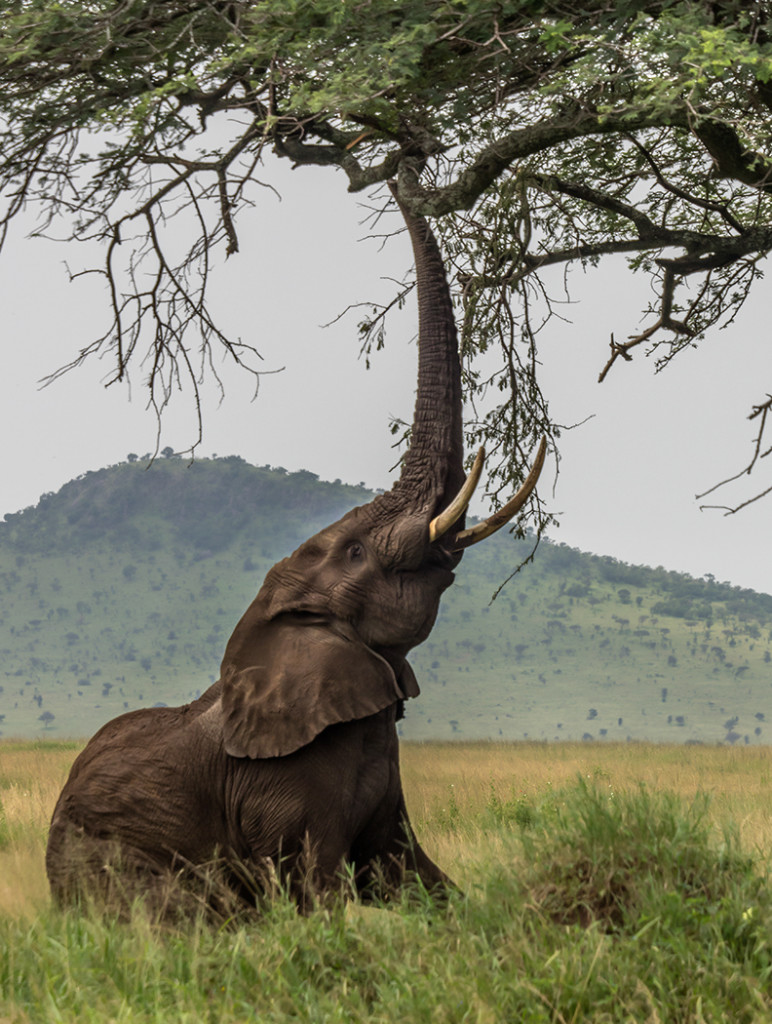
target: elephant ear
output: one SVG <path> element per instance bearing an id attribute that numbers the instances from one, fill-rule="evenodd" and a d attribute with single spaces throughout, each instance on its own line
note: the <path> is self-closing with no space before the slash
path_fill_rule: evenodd
<path id="1" fill-rule="evenodd" d="M 309 743 L 328 726 L 369 716 L 401 700 L 418 694 L 418 685 L 411 669 L 405 661 L 398 678 L 389 663 L 361 642 L 352 631 L 319 620 L 290 616 L 281 616 L 260 626 L 252 646 L 253 664 L 239 671 L 226 672 L 223 678 L 222 704 L 225 750 L 229 755 L 257 759 L 288 755 Z"/>

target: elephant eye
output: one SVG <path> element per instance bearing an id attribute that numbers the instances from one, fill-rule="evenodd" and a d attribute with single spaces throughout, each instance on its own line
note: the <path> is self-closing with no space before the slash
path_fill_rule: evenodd
<path id="1" fill-rule="evenodd" d="M 361 561 L 364 557 L 364 550 L 361 544 L 356 541 L 348 546 L 347 552 L 349 560 L 353 562 Z"/>

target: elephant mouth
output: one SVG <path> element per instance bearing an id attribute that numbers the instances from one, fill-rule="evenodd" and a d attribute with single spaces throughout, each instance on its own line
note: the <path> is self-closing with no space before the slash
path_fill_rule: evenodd
<path id="1" fill-rule="evenodd" d="M 423 586 L 428 582 L 431 587 L 443 590 L 450 586 L 455 581 L 455 573 L 451 570 L 458 563 L 458 557 L 446 550 L 433 548 L 429 559 L 422 565 L 414 569 L 407 569 L 400 571 L 399 575 L 407 582 L 416 581 Z"/>
<path id="2" fill-rule="evenodd" d="M 451 547 L 435 543 L 430 548 L 425 567 L 423 569 L 424 572 L 428 570 L 430 572 L 437 571 L 446 573 L 449 578 L 449 582 L 452 583 L 455 577 L 454 570 L 459 561 L 459 555 Z"/>

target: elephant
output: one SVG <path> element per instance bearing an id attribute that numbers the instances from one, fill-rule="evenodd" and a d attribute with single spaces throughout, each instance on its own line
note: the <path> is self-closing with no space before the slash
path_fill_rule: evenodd
<path id="1" fill-rule="evenodd" d="M 412 883 L 441 896 L 454 885 L 422 848 L 409 821 L 400 776 L 397 726 L 406 700 L 419 696 L 419 687 L 406 655 L 430 634 L 444 593 L 465 549 L 508 522 L 532 494 L 544 460 L 545 441 L 519 493 L 491 518 L 466 529 L 465 512 L 484 463 L 480 452 L 468 477 L 464 475 L 458 342 L 449 288 L 439 247 L 425 219 L 407 211 L 391 186 L 409 230 L 415 258 L 419 318 L 417 395 L 410 444 L 395 486 L 316 534 L 272 568 L 226 644 L 219 679 L 198 700 L 181 707 L 155 707 L 128 712 L 102 727 L 77 757 L 53 813 L 46 854 L 47 875 L 55 902 L 63 907 L 94 895 L 102 900 L 119 892 L 125 900 L 140 894 L 169 906 L 169 878 L 201 885 L 207 865 L 216 864 L 235 905 L 254 907 L 272 884 L 282 883 L 302 908 L 338 888 L 345 877 L 360 895 L 386 899 Z M 196 901 L 215 905 L 212 886 Z"/>

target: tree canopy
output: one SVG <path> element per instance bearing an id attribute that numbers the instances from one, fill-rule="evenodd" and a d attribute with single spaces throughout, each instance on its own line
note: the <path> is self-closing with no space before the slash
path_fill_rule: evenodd
<path id="1" fill-rule="evenodd" d="M 395 179 L 404 205 L 432 219 L 441 236 L 459 301 L 466 383 L 471 395 L 500 392 L 500 403 L 468 426 L 472 440 L 486 439 L 498 456 L 493 479 L 508 486 L 550 419 L 537 377 L 537 333 L 550 313 L 550 268 L 622 254 L 632 270 L 649 273 L 656 287 L 644 329 L 611 344 L 601 379 L 645 344 L 661 367 L 712 327 L 733 321 L 772 246 L 772 3 L 731 0 L 586 1 L 580 4 L 526 0 L 45 0 L 5 0 L 0 28 L 0 189 L 5 199 L 1 238 L 19 212 L 34 209 L 42 232 L 63 217 L 75 239 L 100 239 L 111 316 L 106 331 L 78 354 L 75 364 L 94 351 L 111 351 L 117 380 L 144 359 L 151 398 L 162 409 L 174 384 L 187 374 L 193 390 L 217 343 L 248 368 L 255 349 L 223 334 L 206 303 L 211 261 L 238 251 L 238 214 L 255 199 L 265 153 L 339 170 L 351 192 L 374 191 L 384 209 L 391 200 L 382 183 Z M 757 395 L 751 413 L 759 427 L 748 472 L 771 450 L 764 436 L 772 398 Z M 360 328 L 365 346 L 380 343 L 384 309 L 376 309 Z M 477 356 L 498 344 L 501 368 L 486 377 Z M 171 216 L 188 218 L 185 233 L 170 231 Z"/>

